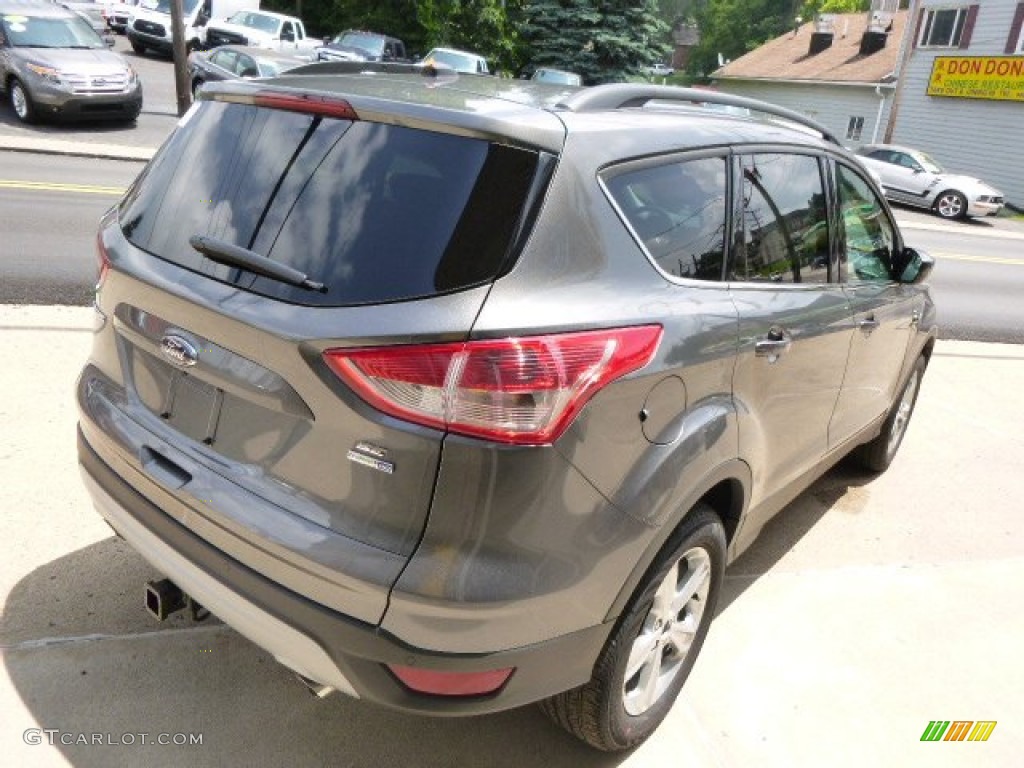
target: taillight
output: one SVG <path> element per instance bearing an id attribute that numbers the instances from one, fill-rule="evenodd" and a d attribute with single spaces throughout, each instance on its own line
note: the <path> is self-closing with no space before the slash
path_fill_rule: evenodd
<path id="1" fill-rule="evenodd" d="M 399 418 L 443 430 L 513 444 L 546 444 L 558 439 L 589 399 L 606 384 L 648 364 L 655 354 L 662 334 L 661 326 L 641 326 L 618 329 L 441 344 L 329 350 L 324 353 L 325 362 L 367 402 L 382 411 Z"/>

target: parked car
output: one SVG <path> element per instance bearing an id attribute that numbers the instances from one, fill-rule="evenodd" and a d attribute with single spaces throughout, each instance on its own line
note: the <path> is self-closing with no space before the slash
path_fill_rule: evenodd
<path id="1" fill-rule="evenodd" d="M 869 144 L 858 148 L 857 153 L 865 166 L 878 174 L 886 197 L 893 202 L 930 209 L 942 218 L 957 219 L 975 216 L 994 216 L 1003 208 L 1005 200 L 1001 192 L 977 178 L 948 172 L 924 152 L 901 146 L 881 144 Z"/>
<path id="2" fill-rule="evenodd" d="M 668 77 L 674 74 L 674 68 L 664 63 L 658 63 L 645 69 L 646 74 L 655 77 Z"/>
<path id="3" fill-rule="evenodd" d="M 194 96 L 204 83 L 224 80 L 272 77 L 309 62 L 297 57 L 260 48 L 243 46 L 225 45 L 209 51 L 191 53 L 188 60 L 190 85 Z"/>
<path id="4" fill-rule="evenodd" d="M 536 69 L 531 75 L 530 79 L 538 82 L 576 86 L 582 85 L 582 78 L 579 74 L 567 71 L 544 67 Z"/>
<path id="5" fill-rule="evenodd" d="M 103 14 L 103 6 L 93 2 L 61 2 L 61 6 L 75 13 L 87 21 L 96 33 L 102 37 L 107 33 L 108 29 L 105 16 Z"/>
<path id="6" fill-rule="evenodd" d="M 122 56 L 110 50 L 107 44 L 79 14 L 53 3 L 28 0 L 0 0 L 0 83 L 15 114 L 21 122 L 29 123 L 43 118 L 135 120 L 141 110 L 143 98 L 141 84 L 135 72 Z"/>
<path id="7" fill-rule="evenodd" d="M 424 65 L 431 64 L 435 66 L 443 66 L 462 73 L 479 74 L 491 74 L 487 62 L 484 57 L 474 53 L 450 48 L 436 47 L 420 60 L 419 64 Z"/>
<path id="8" fill-rule="evenodd" d="M 405 63 L 409 61 L 404 42 L 397 38 L 379 33 L 357 30 L 346 30 L 328 41 L 322 46 L 316 49 L 314 56 L 317 61 L 343 61 L 394 62 Z"/>
<path id="9" fill-rule="evenodd" d="M 321 695 L 333 689 L 407 712 L 470 716 L 539 701 L 555 722 L 598 749 L 625 749 L 647 738 L 673 705 L 707 635 L 729 562 L 748 547 L 769 518 L 845 455 L 878 472 L 890 466 L 905 434 L 938 330 L 925 279 L 933 261 L 905 244 L 889 210 L 858 162 L 828 131 L 797 113 L 746 99 L 742 105 L 796 122 L 800 128 L 699 110 L 637 109 L 648 101 L 716 101 L 714 94 L 645 84 L 613 84 L 575 91 L 495 78 L 461 78 L 447 85 L 419 68 L 366 64 L 353 74 L 315 63 L 260 82 L 212 83 L 99 229 L 94 347 L 77 383 L 79 457 L 84 481 L 100 514 L 165 577 L 147 585 L 147 605 L 158 619 L 194 599 L 298 672 Z"/>
<path id="10" fill-rule="evenodd" d="M 211 21 L 206 24 L 205 38 L 206 46 L 212 48 L 227 44 L 257 47 L 300 55 L 311 58 L 315 49 L 320 45 L 320 41 L 307 36 L 303 22 L 298 18 L 268 11 L 256 10 L 241 10 L 221 21 Z"/>

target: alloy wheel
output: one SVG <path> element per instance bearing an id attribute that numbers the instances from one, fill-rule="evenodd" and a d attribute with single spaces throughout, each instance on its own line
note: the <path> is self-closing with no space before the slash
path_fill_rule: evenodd
<path id="1" fill-rule="evenodd" d="M 693 548 L 686 551 L 667 573 L 657 591 L 650 609 L 630 650 L 623 683 L 623 705 L 627 713 L 634 716 L 642 715 L 656 704 L 678 675 L 696 635 L 706 608 L 712 572 L 710 555 L 702 548 Z"/>

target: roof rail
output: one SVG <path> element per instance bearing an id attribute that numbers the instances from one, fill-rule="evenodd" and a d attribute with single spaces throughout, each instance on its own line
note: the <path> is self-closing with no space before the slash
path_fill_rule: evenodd
<path id="1" fill-rule="evenodd" d="M 759 100 L 710 90 L 672 86 L 624 83 L 614 83 L 586 88 L 571 95 L 559 102 L 557 108 L 575 112 L 610 110 L 641 107 L 650 101 L 668 101 L 691 105 L 703 103 L 740 107 L 782 118 L 806 127 L 821 134 L 823 138 L 837 145 L 842 145 L 834 133 L 823 125 L 795 111 Z"/>
<path id="2" fill-rule="evenodd" d="M 284 71 L 280 76 L 302 75 L 367 74 L 411 74 L 418 75 L 426 79 L 471 76 L 479 76 L 475 73 L 464 73 L 442 64 L 426 64 L 395 62 L 377 62 L 332 60 L 309 63 Z"/>

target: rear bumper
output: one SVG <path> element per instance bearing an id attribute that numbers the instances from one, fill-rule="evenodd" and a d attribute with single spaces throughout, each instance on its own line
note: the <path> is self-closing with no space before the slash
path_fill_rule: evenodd
<path id="1" fill-rule="evenodd" d="M 78 443 L 80 470 L 98 511 L 145 559 L 220 618 L 294 670 L 311 679 L 352 695 L 403 711 L 437 715 L 467 715 L 498 711 L 524 705 L 588 681 L 595 661 L 612 627 L 609 622 L 529 646 L 495 653 L 447 654 L 410 647 L 376 626 L 353 619 L 307 599 L 239 563 L 180 525 L 130 486 L 99 457 L 79 430 Z M 498 692 L 484 696 L 447 697 L 418 694 L 404 687 L 383 665 L 394 664 L 443 671 L 469 672 L 514 667 L 516 671 Z"/>

